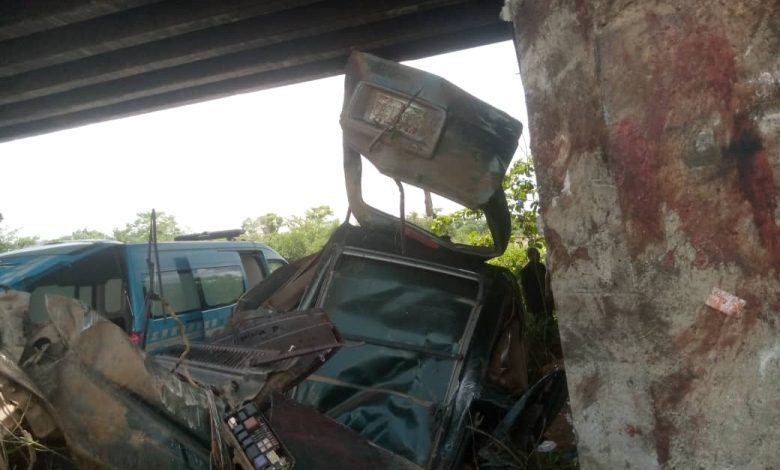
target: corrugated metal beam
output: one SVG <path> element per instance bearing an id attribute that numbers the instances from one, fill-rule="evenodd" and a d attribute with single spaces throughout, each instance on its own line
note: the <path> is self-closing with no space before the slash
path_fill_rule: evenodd
<path id="1" fill-rule="evenodd" d="M 17 125 L 0 128 L 0 142 L 51 132 L 56 130 L 84 125 L 101 121 L 125 117 L 232 95 L 239 93 L 271 88 L 334 75 L 342 73 L 349 54 L 345 54 L 335 58 L 313 62 L 179 90 L 120 103 L 52 117 Z M 428 56 L 435 53 L 440 53 L 502 41 L 511 38 L 511 26 L 505 23 L 479 27 L 408 42 L 365 50 L 393 60 L 409 60 Z"/>
<path id="2" fill-rule="evenodd" d="M 323 2 L 252 18 L 235 23 L 189 33 L 158 41 L 85 58 L 80 60 L 34 70 L 21 74 L 0 78 L 0 105 L 23 101 L 98 83 L 241 51 L 317 35 L 454 4 L 462 3 L 467 0 L 378 0 L 356 3 L 351 0 L 340 0 L 336 2 Z"/>
<path id="3" fill-rule="evenodd" d="M 102 0 L 98 2 L 85 0 L 32 1 L 28 0 L 4 0 L 0 5 L 0 40 L 10 39 L 60 27 L 67 25 L 92 19 L 160 1 L 161 0 Z"/>
<path id="4" fill-rule="evenodd" d="M 355 49 L 375 52 L 390 59 L 405 60 L 511 38 L 511 26 L 497 18 L 504 0 L 101 0 L 63 0 L 45 4 L 23 0 L 11 0 L 0 4 L 0 25 L 0 141 L 233 94 L 317 78 L 340 73 L 350 52 Z"/>
<path id="5" fill-rule="evenodd" d="M 375 49 L 455 32 L 460 30 L 500 24 L 495 12 L 485 10 L 477 1 L 434 11 L 429 11 L 325 34 L 314 38 L 306 38 L 285 43 L 227 55 L 76 89 L 72 91 L 12 104 L 0 107 L 0 128 L 108 105 L 187 88 L 290 67 L 316 61 L 346 56 L 355 47 L 365 50 Z"/>
<path id="6" fill-rule="evenodd" d="M 75 60 L 94 55 L 150 42 L 194 31 L 237 21 L 254 16 L 313 3 L 320 0 L 172 0 L 153 4 L 31 35 L 0 42 L 0 77 L 16 74 L 39 68 Z"/>

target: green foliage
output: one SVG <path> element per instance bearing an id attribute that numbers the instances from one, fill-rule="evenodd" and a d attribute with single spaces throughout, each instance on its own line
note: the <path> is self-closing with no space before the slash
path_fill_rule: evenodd
<path id="1" fill-rule="evenodd" d="M 524 323 L 526 330 L 526 337 L 528 341 L 528 373 L 530 383 L 539 379 L 544 375 L 546 365 L 556 362 L 562 355 L 562 350 L 559 330 L 558 326 L 557 315 L 536 316 L 526 311 Z"/>
<path id="2" fill-rule="evenodd" d="M 512 219 L 513 236 L 517 239 L 526 240 L 528 245 L 533 245 L 540 249 L 544 247 L 544 242 L 539 233 L 537 223 L 539 209 L 534 170 L 530 157 L 516 161 L 505 177 L 502 185 L 505 192 Z"/>
<path id="3" fill-rule="evenodd" d="M 18 229 L 7 230 L 1 227 L 0 228 L 0 253 L 15 250 L 34 245 L 39 242 L 39 237 L 27 237 L 18 235 Z"/>
<path id="4" fill-rule="evenodd" d="M 503 181 L 502 185 L 505 191 L 512 221 L 512 238 L 504 254 L 491 260 L 491 264 L 506 267 L 517 276 L 520 270 L 527 262 L 526 248 L 529 244 L 543 250 L 544 242 L 539 234 L 537 225 L 538 205 L 536 198 L 536 187 L 532 163 L 530 159 L 517 161 L 510 169 Z M 449 214 L 438 214 L 432 219 L 413 213 L 406 219 L 428 230 L 439 237 L 449 237 L 453 242 L 479 246 L 493 246 L 493 241 L 482 212 L 469 209 L 465 209 Z"/>
<path id="5" fill-rule="evenodd" d="M 283 217 L 273 212 L 245 220 L 241 226 L 246 232 L 244 239 L 261 241 L 270 245 L 291 261 L 318 251 L 324 245 L 339 223 L 329 206 L 318 206 L 310 209 L 302 216 Z M 517 161 L 510 169 L 503 182 L 512 218 L 512 241 L 504 254 L 490 261 L 491 263 L 506 267 L 516 274 L 527 261 L 523 244 L 531 244 L 543 249 L 543 241 L 539 235 L 537 225 L 538 204 L 532 164 L 529 159 Z M 465 209 L 451 214 L 437 214 L 432 218 L 414 212 L 407 216 L 407 220 L 439 236 L 446 237 L 457 243 L 464 243 L 479 246 L 492 246 L 492 239 L 483 214 L 479 211 Z M 151 212 L 140 212 L 135 220 L 120 228 L 115 228 L 111 236 L 102 232 L 85 228 L 73 232 L 68 236 L 59 237 L 54 241 L 94 239 L 114 239 L 124 242 L 144 242 L 148 240 L 151 217 Z M 0 227 L 0 252 L 15 249 L 38 243 L 38 237 L 19 237 L 16 230 L 7 230 Z M 157 217 L 158 240 L 167 241 L 184 232 L 173 216 L 159 211 Z"/>
<path id="6" fill-rule="evenodd" d="M 457 243 L 467 243 L 480 246 L 492 246 L 492 241 L 489 230 L 487 228 L 486 221 L 482 212 L 469 209 L 464 209 L 450 214 L 440 214 L 431 220 L 430 225 L 431 232 L 438 236 L 445 236 Z"/>
<path id="7" fill-rule="evenodd" d="M 504 267 L 511 271 L 515 277 L 519 277 L 521 268 L 529 261 L 526 254 L 526 247 L 519 243 L 514 242 L 510 242 L 505 252 L 500 256 L 489 261 L 490 264 Z"/>
<path id="8" fill-rule="evenodd" d="M 60 237 L 52 241 L 82 240 L 101 240 L 112 239 L 109 235 L 99 231 L 86 228 L 73 231 L 70 235 Z"/>
<path id="9" fill-rule="evenodd" d="M 125 224 L 125 228 L 115 228 L 113 231 L 113 238 L 122 242 L 143 242 L 148 241 L 151 222 L 151 211 L 138 213 L 136 218 L 133 222 Z M 161 212 L 157 212 L 157 237 L 158 241 L 172 241 L 174 237 L 183 233 L 183 231 L 176 221 L 174 216 Z"/>
<path id="10" fill-rule="evenodd" d="M 339 224 L 330 207 L 326 206 L 319 206 L 307 210 L 303 216 L 294 216 L 283 218 L 275 214 L 271 213 L 252 219 L 246 219 L 241 226 L 245 231 L 244 239 L 259 241 L 270 245 L 289 261 L 291 262 L 318 251 L 322 248 Z"/>
<path id="11" fill-rule="evenodd" d="M 274 213 L 269 213 L 253 219 L 249 218 L 242 223 L 242 228 L 248 233 L 258 234 L 259 233 L 267 235 L 278 233 L 284 223 L 284 218 Z"/>
<path id="12" fill-rule="evenodd" d="M 19 229 L 10 229 L 2 227 L 3 218 L 0 213 L 0 253 L 19 249 L 36 244 L 39 240 L 38 237 L 26 237 L 18 235 Z"/>
<path id="13" fill-rule="evenodd" d="M 435 219 L 430 218 L 416 212 L 412 212 L 406 216 L 406 220 L 424 229 L 431 231 L 432 229 L 431 225 Z"/>

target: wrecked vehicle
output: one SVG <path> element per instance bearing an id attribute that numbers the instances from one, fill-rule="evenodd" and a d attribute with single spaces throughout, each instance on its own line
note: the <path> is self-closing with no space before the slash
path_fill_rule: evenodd
<path id="1" fill-rule="evenodd" d="M 159 302 L 147 304 L 150 275 L 147 243 L 123 243 L 112 241 L 73 241 L 32 247 L 0 255 L 0 284 L 15 289 L 30 292 L 32 296 L 30 314 L 32 321 L 47 321 L 44 303 L 45 294 L 58 294 L 77 299 L 93 308 L 118 325 L 129 334 L 133 342 L 151 350 L 182 343 L 175 322 L 164 313 Z M 150 260 L 160 266 L 150 271 L 159 273 L 158 288 L 186 326 L 187 337 L 194 342 L 211 336 L 225 325 L 231 315 L 235 302 L 245 290 L 259 282 L 275 268 L 287 263 L 278 253 L 264 244 L 245 241 L 208 241 L 210 233 L 178 237 L 182 241 L 156 243 L 157 256 Z"/>
<path id="2" fill-rule="evenodd" d="M 438 77 L 366 54 L 354 53 L 348 63 L 342 122 L 344 133 L 344 165 L 350 210 L 359 225 L 342 224 L 321 252 L 274 271 L 240 297 L 226 326 L 210 335 L 193 338 L 165 292 L 155 291 L 153 270 L 145 296 L 159 302 L 161 318 L 174 324 L 181 342 L 145 352 L 134 344 L 121 328 L 82 303 L 49 292 L 42 296 L 44 320 L 31 319 L 32 295 L 14 290 L 0 295 L 0 389 L 4 442 L 36 443 L 16 446 L 14 456 L 30 466 L 41 458 L 54 467 L 308 469 L 469 469 L 487 459 L 496 441 L 510 436 L 529 452 L 561 406 L 566 391 L 561 371 L 528 386 L 522 303 L 517 282 L 509 271 L 485 262 L 505 251 L 512 227 L 501 184 L 522 130 L 519 122 Z M 484 213 L 494 246 L 470 247 L 432 234 L 404 220 L 403 183 L 418 186 Z M 396 181 L 401 191 L 399 218 L 364 203 L 361 184 L 363 157 Z"/>
<path id="3" fill-rule="evenodd" d="M 344 136 L 344 165 L 350 209 L 360 226 L 343 224 L 320 253 L 282 269 L 248 292 L 238 301 L 236 317 L 258 308 L 276 312 L 317 308 L 325 310 L 340 332 L 346 346 L 289 393 L 296 401 L 313 407 L 384 448 L 426 469 L 454 468 L 466 460 L 476 461 L 475 432 L 522 432 L 529 449 L 561 407 L 565 393 L 562 372 L 551 375 L 512 411 L 513 401 L 528 389 L 522 303 L 516 280 L 508 270 L 485 263 L 505 250 L 511 231 L 510 217 L 501 183 L 516 148 L 522 127 L 519 122 L 436 76 L 366 54 L 354 53 L 347 66 L 344 104 L 341 119 Z M 462 246 L 405 221 L 403 183 L 414 185 L 448 198 L 471 209 L 483 211 L 494 242 L 493 247 Z M 401 192 L 400 218 L 382 212 L 363 202 L 361 181 L 363 157 L 396 181 Z"/>
<path id="4" fill-rule="evenodd" d="M 230 352 L 242 360 L 241 371 L 252 379 L 241 382 L 245 387 L 207 385 L 192 378 L 198 362 L 198 345 L 193 344 L 189 365 L 159 361 L 140 350 L 119 327 L 76 300 L 50 294 L 45 297 L 46 322 L 29 321 L 30 294 L 18 291 L 0 292 L 0 346 L 0 392 L 3 453 L 0 457 L 0 468 L 32 467 L 37 463 L 43 468 L 100 468 L 259 469 L 321 468 L 328 469 L 363 468 L 369 465 L 401 470 L 414 468 L 405 461 L 373 445 L 312 410 L 290 402 L 279 395 L 329 357 L 340 346 L 337 331 L 320 311 L 251 320 L 256 326 L 250 339 L 239 340 Z M 305 343 L 307 338 L 316 338 L 317 347 L 295 349 L 296 345 Z M 321 432 L 339 440 L 340 447 L 334 447 L 332 441 L 315 439 Z M 207 362 L 226 352 L 215 346 Z"/>

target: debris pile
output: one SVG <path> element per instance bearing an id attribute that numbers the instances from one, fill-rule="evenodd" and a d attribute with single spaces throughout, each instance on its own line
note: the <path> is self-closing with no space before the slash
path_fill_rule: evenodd
<path id="1" fill-rule="evenodd" d="M 253 315 L 215 340 L 215 345 L 191 344 L 187 355 L 172 360 L 171 351 L 156 357 L 139 350 L 119 327 L 75 300 L 55 295 L 46 296 L 47 323 L 34 325 L 27 317 L 30 295 L 24 292 L 11 291 L 0 294 L 0 401 L 4 453 L 0 468 L 24 467 L 39 462 L 58 468 L 86 468 L 279 469 L 292 468 L 294 460 L 284 441 L 294 447 L 304 468 L 323 455 L 323 449 L 294 426 L 319 421 L 319 429 L 342 434 L 342 446 L 355 452 L 332 456 L 318 468 L 334 468 L 378 462 L 388 468 L 410 468 L 404 461 L 380 449 L 310 409 L 297 409 L 272 394 L 283 392 L 324 361 L 340 345 L 337 334 L 322 311 L 287 315 L 282 319 L 272 315 Z M 286 430 L 297 435 L 278 437 L 265 419 L 264 413 Z"/>
<path id="2" fill-rule="evenodd" d="M 43 324 L 30 320 L 30 294 L 10 290 L 0 297 L 0 387 L 4 442 L 29 443 L 5 455 L 4 466 L 30 465 L 43 459 L 57 467 L 224 469 L 237 468 L 262 470 L 375 468 L 388 469 L 450 469 L 484 465 L 503 469 L 504 441 L 515 443 L 522 452 L 535 453 L 545 432 L 565 401 L 566 390 L 563 370 L 555 370 L 529 386 L 525 319 L 517 279 L 506 269 L 486 263 L 507 249 L 512 223 L 501 183 L 515 151 L 522 124 L 439 77 L 362 53 L 354 53 L 348 64 L 342 121 L 347 194 L 356 225 L 342 224 L 321 252 L 278 269 L 243 294 L 226 326 L 200 343 L 189 340 L 186 327 L 162 294 L 148 294 L 148 301 L 162 301 L 165 319 L 177 324 L 182 343 L 144 352 L 114 323 L 74 299 L 46 294 Z M 403 183 L 416 186 L 484 213 L 493 246 L 469 246 L 438 236 L 405 221 Z M 362 196 L 362 165 L 365 160 L 396 181 L 400 190 L 400 217 L 390 216 L 366 204 Z M 152 274 L 147 292 L 154 293 Z"/>

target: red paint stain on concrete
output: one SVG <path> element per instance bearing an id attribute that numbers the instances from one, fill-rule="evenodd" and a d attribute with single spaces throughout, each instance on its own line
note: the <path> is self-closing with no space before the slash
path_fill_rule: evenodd
<path id="1" fill-rule="evenodd" d="M 746 115 L 737 115 L 734 119 L 732 138 L 728 150 L 730 157 L 734 159 L 737 167 L 739 189 L 751 207 L 753 221 L 757 229 L 761 241 L 770 256 L 770 266 L 780 269 L 780 230 L 774 216 L 777 206 L 777 197 L 773 177 L 773 172 L 763 142 L 752 121 Z"/>
<path id="2" fill-rule="evenodd" d="M 642 430 L 639 428 L 631 424 L 627 424 L 624 429 L 624 432 L 631 437 L 634 437 L 638 435 L 642 435 Z"/>
<path id="3" fill-rule="evenodd" d="M 671 441 L 678 430 L 674 418 L 677 409 L 694 388 L 695 382 L 701 374 L 700 370 L 695 371 L 688 367 L 684 367 L 654 383 L 651 389 L 651 395 L 653 399 L 653 410 L 655 421 L 653 433 L 659 463 L 663 466 L 669 461 L 671 454 Z"/>
<path id="4" fill-rule="evenodd" d="M 663 227 L 661 221 L 661 211 L 663 194 L 658 178 L 662 162 L 658 151 L 657 140 L 645 125 L 640 126 L 631 119 L 625 118 L 611 132 L 609 153 L 612 157 L 612 167 L 616 184 L 620 192 L 620 202 L 624 217 L 627 222 L 627 231 L 633 248 L 640 249 L 649 243 L 661 240 L 663 236 Z"/>
<path id="5" fill-rule="evenodd" d="M 670 457 L 670 446 L 672 437 L 677 431 L 676 427 L 669 417 L 666 416 L 658 407 L 654 407 L 655 426 L 653 432 L 657 456 L 660 464 L 663 465 L 667 463 Z"/>
<path id="6" fill-rule="evenodd" d="M 744 215 L 744 201 L 750 205 L 753 221 L 759 233 L 761 243 L 770 255 L 771 266 L 780 266 L 780 232 L 774 219 L 774 212 L 777 206 L 772 173 L 761 139 L 752 122 L 741 110 L 751 99 L 737 91 L 738 69 L 733 48 L 723 32 L 699 26 L 687 32 L 680 30 L 667 30 L 662 53 L 657 56 L 658 83 L 665 84 L 657 88 L 654 95 L 668 94 L 683 114 L 687 114 L 683 106 L 690 102 L 693 114 L 700 112 L 693 106 L 717 108 L 725 129 L 730 129 L 730 135 L 720 137 L 729 142 L 723 156 L 736 162 L 738 189 L 727 185 L 722 193 L 713 195 L 713 186 L 704 186 L 698 191 L 679 191 L 680 196 L 669 201 L 669 206 L 679 214 L 696 252 L 696 266 L 702 268 L 725 262 L 734 262 L 749 270 L 765 270 L 768 266 L 758 257 L 739 252 L 740 239 L 744 236 L 735 229 Z"/>
<path id="7" fill-rule="evenodd" d="M 683 25 L 683 28 L 667 29 L 662 38 L 661 55 L 656 57 L 655 71 L 664 71 L 658 76 L 661 80 L 659 89 L 668 93 L 676 103 L 679 97 L 695 96 L 710 101 L 723 113 L 729 114 L 733 111 L 735 104 L 732 100 L 734 96 L 734 85 L 737 81 L 738 77 L 734 51 L 729 40 L 722 31 L 703 25 Z M 663 60 L 666 53 L 667 60 Z"/>
<path id="8" fill-rule="evenodd" d="M 591 260 L 589 252 L 586 247 L 578 247 L 573 252 L 569 253 L 559 234 L 554 230 L 549 228 L 545 228 L 545 239 L 551 251 L 554 255 L 554 262 L 553 269 L 557 270 L 559 269 L 563 270 L 567 269 L 579 260 Z"/>
<path id="9" fill-rule="evenodd" d="M 576 394 L 580 397 L 583 408 L 586 408 L 596 401 L 597 397 L 597 393 L 602 384 L 601 378 L 598 372 L 595 372 L 584 377 L 576 386 Z"/>
<path id="10" fill-rule="evenodd" d="M 737 79 L 734 53 L 728 40 L 721 32 L 700 26 L 684 24 L 676 27 L 672 26 L 662 27 L 658 35 L 660 41 L 653 67 L 653 89 L 645 123 L 651 130 L 653 139 L 663 140 L 664 129 L 672 111 L 677 113 L 676 120 L 684 121 L 689 113 L 692 119 L 701 113 L 701 108 L 714 107 L 723 115 L 728 114 L 732 105 L 733 85 Z M 701 268 L 723 261 L 733 247 L 734 240 L 723 236 L 721 227 L 735 226 L 737 217 L 724 217 L 727 213 L 736 211 L 736 207 L 718 206 L 718 198 L 706 200 L 695 188 L 690 188 L 683 174 L 676 178 L 666 177 L 662 189 L 666 205 L 678 214 L 696 252 L 696 265 Z M 680 157 L 687 150 L 674 145 L 665 147 L 665 154 Z M 706 187 L 702 191 L 712 190 Z"/>
<path id="11" fill-rule="evenodd" d="M 577 21 L 580 28 L 583 40 L 589 43 L 591 42 L 593 26 L 592 18 L 589 9 L 589 2 L 585 0 L 575 0 L 575 5 Z"/>
<path id="12" fill-rule="evenodd" d="M 739 66 L 733 48 L 725 33 L 712 25 L 696 24 L 696 19 L 688 18 L 661 19 L 651 16 L 648 21 L 655 46 L 651 50 L 651 74 L 642 101 L 641 114 L 622 119 L 613 126 L 609 134 L 608 152 L 618 191 L 630 248 L 637 252 L 664 238 L 663 208 L 678 214 L 682 227 L 695 251 L 695 266 L 701 269 L 732 261 L 748 272 L 764 272 L 775 267 L 780 274 L 780 230 L 775 219 L 777 204 L 771 165 L 760 136 L 750 119 L 742 116 L 755 98 L 739 89 Z M 720 116 L 720 124 L 714 130 L 716 141 L 723 145 L 721 166 L 726 170 L 721 180 L 705 182 L 692 180 L 680 166 L 691 148 L 686 146 L 691 137 L 681 140 L 668 130 L 669 126 L 684 129 L 708 114 L 708 109 Z M 759 250 L 744 247 L 744 234 L 737 231 L 746 216 L 750 216 L 769 259 Z M 746 214 L 745 203 L 749 204 L 750 212 Z"/>
<path id="13" fill-rule="evenodd" d="M 743 342 L 743 337 L 751 332 L 756 322 L 755 313 L 751 313 L 751 309 L 746 309 L 742 317 L 737 319 L 726 316 L 712 308 L 703 306 L 692 325 L 674 337 L 673 344 L 676 351 L 681 357 L 685 357 L 688 367 L 692 367 L 699 359 L 714 351 L 721 353 Z"/>

